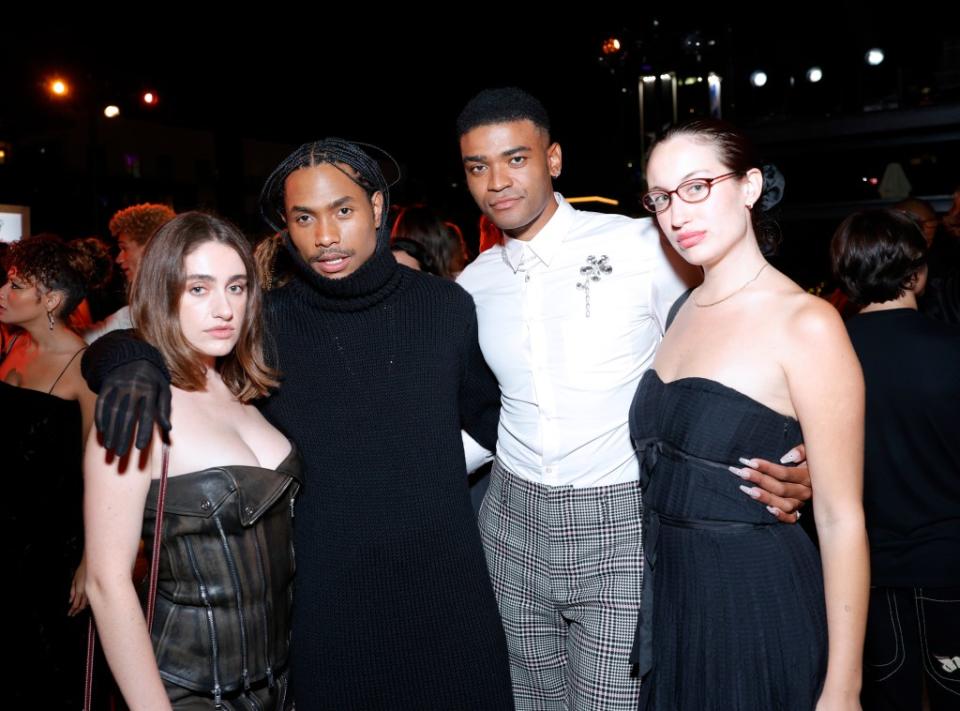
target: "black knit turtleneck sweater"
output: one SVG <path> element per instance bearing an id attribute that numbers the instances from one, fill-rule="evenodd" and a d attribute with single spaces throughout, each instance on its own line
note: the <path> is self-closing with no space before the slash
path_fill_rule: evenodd
<path id="1" fill-rule="evenodd" d="M 352 275 L 338 281 L 319 276 L 295 254 L 298 273 L 289 284 L 267 295 L 266 320 L 283 378 L 279 390 L 262 404 L 265 415 L 297 444 L 305 461 L 305 484 L 296 503 L 295 534 L 297 564 L 291 661 L 297 709 L 512 709 L 506 645 L 468 492 L 460 430 L 465 429 L 480 443 L 493 450 L 499 412 L 499 389 L 479 350 L 475 310 L 470 296 L 455 284 L 398 266 L 389 250 L 382 248 Z M 102 365 L 117 359 L 94 354 Z"/>

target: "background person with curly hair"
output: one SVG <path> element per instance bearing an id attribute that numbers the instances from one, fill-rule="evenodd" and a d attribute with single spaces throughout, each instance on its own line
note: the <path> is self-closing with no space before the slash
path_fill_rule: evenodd
<path id="1" fill-rule="evenodd" d="M 110 234 L 117 239 L 119 251 L 116 261 L 126 276 L 128 285 L 132 284 L 136 275 L 143 252 L 148 241 L 155 232 L 175 216 L 175 212 L 168 206 L 160 204 L 143 203 L 125 208 L 114 214 L 109 223 Z M 125 306 L 84 332 L 83 337 L 88 344 L 105 334 L 114 330 L 132 328 L 129 306 Z"/>

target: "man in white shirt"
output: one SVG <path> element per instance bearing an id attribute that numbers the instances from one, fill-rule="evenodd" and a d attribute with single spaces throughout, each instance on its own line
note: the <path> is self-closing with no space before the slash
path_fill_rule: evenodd
<path id="1" fill-rule="evenodd" d="M 457 122 L 468 187 L 482 212 L 506 234 L 505 243 L 485 251 L 457 280 L 475 299 L 482 353 L 500 382 L 502 403 L 496 459 L 480 517 L 482 537 L 508 641 L 517 709 L 636 709 L 640 682 L 632 676 L 629 658 L 637 627 L 642 579 L 641 511 L 638 464 L 628 429 L 628 412 L 641 375 L 652 363 L 673 301 L 699 278 L 671 250 L 663 248 L 653 220 L 575 211 L 551 186 L 563 166 L 560 146 L 550 140 L 548 115 L 539 100 L 518 89 L 484 90 L 467 104 Z M 809 497 L 759 474 L 747 473 L 775 494 Z M 797 503 L 748 486 L 754 497 L 792 512 Z M 789 481 L 785 468 L 762 462 L 760 469 Z"/>

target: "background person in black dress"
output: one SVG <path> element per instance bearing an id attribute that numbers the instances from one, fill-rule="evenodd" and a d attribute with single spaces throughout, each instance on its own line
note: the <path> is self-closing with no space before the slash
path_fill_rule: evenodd
<path id="1" fill-rule="evenodd" d="M 55 708 L 80 707 L 83 688 L 83 646 L 86 618 L 68 619 L 87 604 L 83 592 L 82 539 L 82 445 L 93 419 L 94 397 L 81 376 L 79 355 L 86 344 L 69 328 L 68 321 L 85 294 L 95 266 L 89 257 L 52 236 L 36 236 L 15 243 L 9 251 L 7 281 L 0 289 L 0 322 L 12 330 L 0 358 L 0 448 L 3 464 L 3 498 L 0 536 L 7 551 L 5 569 L 10 578 L 7 606 L 12 626 L 14 684 L 9 705 L 14 708 L 29 708 L 46 703 Z"/>

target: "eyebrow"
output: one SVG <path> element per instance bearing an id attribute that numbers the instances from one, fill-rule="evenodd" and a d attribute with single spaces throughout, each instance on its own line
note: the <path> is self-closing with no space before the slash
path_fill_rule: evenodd
<path id="1" fill-rule="evenodd" d="M 688 173 L 681 178 L 678 184 L 681 184 L 691 178 L 698 173 L 703 172 L 708 172 L 709 169 L 704 168 L 702 169 L 697 169 Z M 665 189 L 658 185 L 655 185 L 650 188 Z"/>
<path id="2" fill-rule="evenodd" d="M 335 209 L 349 203 L 353 202 L 354 200 L 353 196 L 348 195 L 337 199 L 330 203 L 327 207 L 330 208 Z M 300 212 L 311 215 L 315 215 L 316 211 L 310 207 L 295 205 L 290 208 L 291 212 Z"/>
<path id="3" fill-rule="evenodd" d="M 531 147 L 523 145 L 511 148 L 504 151 L 499 154 L 502 157 L 510 157 L 518 153 L 525 151 L 532 151 Z M 464 156 L 462 160 L 464 163 L 471 162 L 485 162 L 487 158 L 482 155 L 474 155 L 470 156 Z"/>
<path id="4" fill-rule="evenodd" d="M 216 282 L 216 278 L 214 276 L 205 274 L 191 274 L 186 277 L 186 281 L 193 281 Z M 227 283 L 239 280 L 247 280 L 247 274 L 236 274 L 231 276 L 227 279 Z"/>
<path id="5" fill-rule="evenodd" d="M 705 168 L 703 169 L 698 169 L 690 172 L 681 178 L 681 183 L 694 176 L 695 174 L 703 172 L 710 172 Z"/>

